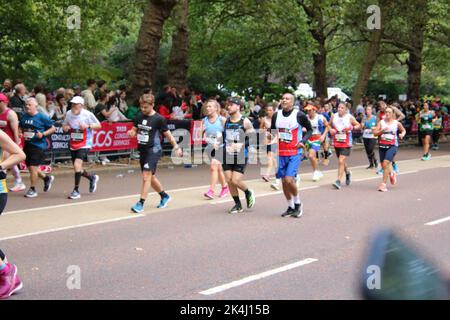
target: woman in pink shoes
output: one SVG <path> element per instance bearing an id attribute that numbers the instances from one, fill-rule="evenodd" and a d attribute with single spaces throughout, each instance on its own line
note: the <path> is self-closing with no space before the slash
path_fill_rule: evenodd
<path id="1" fill-rule="evenodd" d="M 218 181 L 221 184 L 222 188 L 220 195 L 220 199 L 226 197 L 229 193 L 229 189 L 227 185 L 220 160 L 217 159 L 223 159 L 223 140 L 222 133 L 226 119 L 220 115 L 220 105 L 215 99 L 209 99 L 205 105 L 205 110 L 206 116 L 203 121 L 203 129 L 204 135 L 207 145 L 205 152 L 211 164 L 211 185 L 209 190 L 203 195 L 208 199 L 212 200 L 215 196 L 214 189 Z"/>
<path id="2" fill-rule="evenodd" d="M 25 160 L 25 155 L 18 145 L 5 133 L 0 130 L 0 206 L 0 215 L 1 215 L 6 205 L 7 201 L 8 190 L 6 186 L 6 170 L 16 165 L 20 162 Z M 8 263 L 5 254 L 0 249 L 0 299 L 4 299 L 8 298 L 23 287 L 23 285 L 17 275 L 17 266 Z M 10 156 L 4 160 L 3 153 L 6 151 Z"/>
<path id="3" fill-rule="evenodd" d="M 396 174 L 392 168 L 391 164 L 398 150 L 398 138 L 403 139 L 406 133 L 406 130 L 400 122 L 394 118 L 394 112 L 391 107 L 387 107 L 385 111 L 385 119 L 380 121 L 377 126 L 373 131 L 373 134 L 379 138 L 379 144 L 380 162 L 384 171 L 383 181 L 379 187 L 378 190 L 382 192 L 388 192 L 387 183 L 389 178 L 392 185 L 396 185 L 397 179 Z"/>

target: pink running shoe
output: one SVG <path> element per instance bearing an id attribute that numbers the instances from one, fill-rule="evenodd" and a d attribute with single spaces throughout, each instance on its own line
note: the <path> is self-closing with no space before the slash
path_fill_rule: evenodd
<path id="1" fill-rule="evenodd" d="M 397 182 L 397 177 L 395 172 L 390 172 L 390 179 L 391 185 L 395 185 Z"/>
<path id="2" fill-rule="evenodd" d="M 204 194 L 204 196 L 210 200 L 214 199 L 214 191 L 210 189 L 207 193 Z"/>
<path id="3" fill-rule="evenodd" d="M 226 197 L 229 193 L 230 191 L 228 186 L 227 186 L 223 188 L 222 189 L 222 190 L 220 194 L 220 198 L 222 198 Z"/>
<path id="4" fill-rule="evenodd" d="M 383 192 L 387 192 L 388 190 L 386 186 L 386 184 L 382 183 L 381 183 L 378 189 L 378 191 Z"/>
<path id="5" fill-rule="evenodd" d="M 15 183 L 13 187 L 10 190 L 13 192 L 18 192 L 23 191 L 27 188 L 26 187 L 23 183 Z"/>
<path id="6" fill-rule="evenodd" d="M 18 291 L 23 288 L 23 284 L 20 280 L 17 275 L 17 266 L 8 264 L 9 269 L 6 273 L 0 274 L 0 299 L 6 299 Z"/>

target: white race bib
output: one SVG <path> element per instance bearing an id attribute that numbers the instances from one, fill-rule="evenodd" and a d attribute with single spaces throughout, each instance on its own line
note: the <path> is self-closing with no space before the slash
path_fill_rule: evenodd
<path id="1" fill-rule="evenodd" d="M 292 133 L 289 131 L 280 131 L 279 134 L 279 139 L 284 142 L 288 142 L 286 143 L 292 142 L 293 138 Z"/>
<path id="2" fill-rule="evenodd" d="M 149 142 L 149 135 L 147 134 L 138 134 L 137 137 L 138 142 L 142 144 L 145 144 Z"/>
<path id="3" fill-rule="evenodd" d="M 344 133 L 337 133 L 335 136 L 336 141 L 339 142 L 346 142 L 347 140 L 347 135 Z"/>
<path id="4" fill-rule="evenodd" d="M 428 130 L 432 128 L 430 124 L 429 123 L 425 123 L 427 124 L 422 125 L 422 128 Z"/>
<path id="5" fill-rule="evenodd" d="M 373 132 L 372 129 L 365 129 L 363 133 L 363 138 L 374 138 Z"/>
<path id="6" fill-rule="evenodd" d="M 30 140 L 34 138 L 35 136 L 35 132 L 31 131 L 25 131 L 24 134 L 24 139 L 26 140 Z"/>
<path id="7" fill-rule="evenodd" d="M 385 141 L 390 142 L 394 141 L 395 137 L 395 135 L 391 134 L 383 134 L 381 137 L 381 139 Z"/>
<path id="8" fill-rule="evenodd" d="M 82 132 L 72 132 L 71 135 L 71 139 L 74 141 L 83 141 L 84 139 L 84 133 Z"/>

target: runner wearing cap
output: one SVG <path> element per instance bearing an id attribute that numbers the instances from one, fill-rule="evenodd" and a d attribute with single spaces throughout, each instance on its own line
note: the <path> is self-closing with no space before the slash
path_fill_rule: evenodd
<path id="1" fill-rule="evenodd" d="M 232 196 L 235 203 L 234 207 L 228 211 L 229 215 L 243 212 L 243 210 L 239 195 L 239 190 L 242 190 L 245 194 L 247 204 L 247 208 L 251 208 L 255 205 L 256 199 L 253 191 L 248 188 L 246 184 L 242 181 L 248 161 L 249 153 L 248 149 L 249 145 L 249 140 L 247 135 L 254 132 L 253 126 L 249 119 L 242 116 L 240 111 L 241 107 L 241 100 L 237 97 L 228 98 L 227 106 L 229 117 L 226 121 L 223 134 L 224 140 L 224 153 L 223 170 Z"/>
<path id="2" fill-rule="evenodd" d="M 328 122 L 323 115 L 317 113 L 317 107 L 309 103 L 304 109 L 308 115 L 308 120 L 310 121 L 312 128 L 312 135 L 308 140 L 306 144 L 307 149 L 309 149 L 309 157 L 314 171 L 313 172 L 312 181 L 319 181 L 323 177 L 323 173 L 319 171 L 319 153 L 321 149 L 321 145 L 325 140 L 328 133 Z"/>
<path id="3" fill-rule="evenodd" d="M 222 198 L 227 197 L 229 190 L 224 174 L 221 161 L 222 159 L 221 155 L 223 154 L 222 134 L 226 120 L 227 119 L 219 115 L 220 109 L 220 105 L 215 99 L 210 99 L 205 104 L 206 117 L 204 118 L 202 123 L 204 136 L 207 143 L 206 152 L 211 163 L 211 185 L 208 191 L 203 195 L 208 199 L 214 199 L 215 194 L 214 190 L 218 181 L 220 182 L 222 189 L 219 197 Z"/>
<path id="4" fill-rule="evenodd" d="M 19 134 L 19 124 L 18 117 L 14 110 L 10 109 L 8 106 L 9 101 L 7 96 L 0 92 L 0 127 L 16 144 L 20 146 L 21 144 L 21 140 Z M 13 175 L 15 179 L 15 182 L 13 188 L 9 189 L 13 192 L 19 192 L 25 190 L 26 186 L 23 184 L 19 169 L 17 165 L 14 165 L 11 169 Z M 7 152 L 4 152 L 5 159 L 9 156 Z"/>
<path id="5" fill-rule="evenodd" d="M 132 138 L 137 137 L 138 143 L 138 149 L 140 153 L 140 162 L 143 178 L 141 189 L 141 199 L 130 209 L 135 213 L 140 213 L 144 211 L 144 205 L 151 187 L 160 195 L 161 200 L 157 208 L 161 209 L 166 208 L 171 198 L 164 190 L 160 182 L 156 177 L 157 164 L 162 155 L 161 134 L 167 138 L 174 148 L 177 157 L 181 157 L 183 153 L 168 128 L 166 120 L 154 110 L 155 97 L 151 94 L 144 94 L 139 100 L 141 112 L 135 117 L 134 126 L 128 133 Z"/>
<path id="6" fill-rule="evenodd" d="M 6 185 L 6 175 L 5 170 L 12 167 L 25 159 L 25 155 L 18 145 L 5 133 L 0 130 L 0 206 L 0 216 L 5 208 L 7 202 L 8 192 Z M 9 264 L 3 251 L 0 249 L 0 299 L 6 299 L 23 287 L 23 285 L 17 274 L 17 267 L 13 264 Z M 3 152 L 7 152 L 10 156 L 7 158 L 3 158 Z"/>
<path id="7" fill-rule="evenodd" d="M 47 137 L 54 133 L 56 130 L 51 119 L 47 116 L 41 113 L 38 113 L 38 104 L 35 98 L 29 98 L 26 103 L 26 112 L 22 115 L 19 126 L 23 134 L 25 140 L 24 149 L 26 156 L 25 162 L 30 172 L 30 177 L 31 183 L 30 188 L 24 197 L 33 198 L 39 196 L 35 188 L 38 178 L 42 179 L 44 182 L 44 192 L 48 192 L 51 188 L 52 184 L 54 180 L 54 176 L 47 176 L 40 170 L 39 166 L 44 164 L 45 160 L 45 150 L 48 148 Z"/>
<path id="8" fill-rule="evenodd" d="M 282 217 L 292 216 L 298 218 L 303 215 L 303 204 L 301 201 L 298 188 L 295 180 L 301 163 L 301 159 L 305 145 L 312 133 L 312 126 L 306 115 L 302 112 L 294 108 L 295 96 L 289 93 L 283 95 L 281 102 L 282 109 L 275 114 L 272 119 L 271 130 L 277 130 L 279 145 L 279 165 L 277 175 L 277 179 L 282 179 L 283 191 L 288 204 L 288 210 L 282 214 Z M 305 133 L 302 132 L 305 128 Z"/>
<path id="9" fill-rule="evenodd" d="M 388 191 L 386 186 L 389 178 L 392 185 L 395 185 L 397 181 L 397 176 L 395 171 L 391 170 L 391 164 L 398 150 L 398 138 L 403 139 L 406 133 L 406 130 L 400 122 L 394 118 L 394 110 L 390 107 L 385 108 L 385 118 L 379 122 L 377 126 L 373 131 L 375 136 L 379 137 L 379 145 L 380 161 L 384 171 L 383 177 L 383 181 L 379 187 L 378 190 L 382 192 Z"/>
<path id="10" fill-rule="evenodd" d="M 341 189 L 341 181 L 345 173 L 347 186 L 351 186 L 351 173 L 348 168 L 346 158 L 350 156 L 353 142 L 352 141 L 352 130 L 361 128 L 358 122 L 348 111 L 345 103 L 340 103 L 338 106 L 338 112 L 332 115 L 329 126 L 331 135 L 332 135 L 337 158 L 339 159 L 338 178 L 333 185 L 337 190 Z"/>
<path id="11" fill-rule="evenodd" d="M 69 196 L 69 199 L 79 199 L 81 196 L 79 190 L 81 176 L 89 180 L 89 192 L 94 193 L 97 188 L 97 184 L 99 180 L 99 176 L 94 174 L 90 174 L 85 170 L 83 170 L 83 161 L 87 161 L 88 154 L 93 146 L 93 130 L 101 128 L 101 124 L 95 116 L 94 114 L 84 108 L 84 100 L 81 96 L 76 96 L 71 100 L 72 108 L 67 113 L 63 123 L 63 128 L 64 132 L 70 132 L 70 144 L 71 156 L 75 173 L 75 184 L 74 189 Z"/>

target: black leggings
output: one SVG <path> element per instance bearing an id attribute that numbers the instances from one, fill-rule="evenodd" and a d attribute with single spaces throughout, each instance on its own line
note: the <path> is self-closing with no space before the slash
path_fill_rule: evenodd
<path id="1" fill-rule="evenodd" d="M 7 193 L 1 193 L 0 196 L 0 215 L 2 214 L 4 209 L 5 209 L 7 201 Z M 0 258 L 2 261 L 5 260 L 5 255 L 1 249 L 0 251 Z"/>
<path id="2" fill-rule="evenodd" d="M 376 164 L 376 158 L 374 150 L 377 142 L 377 139 L 371 139 L 365 138 L 363 139 L 365 148 L 369 162 L 369 164 L 374 165 Z"/>
<path id="3" fill-rule="evenodd" d="M 434 144 L 438 144 L 440 138 L 441 130 L 439 129 L 440 130 L 435 130 L 433 131 L 432 140 Z"/>

